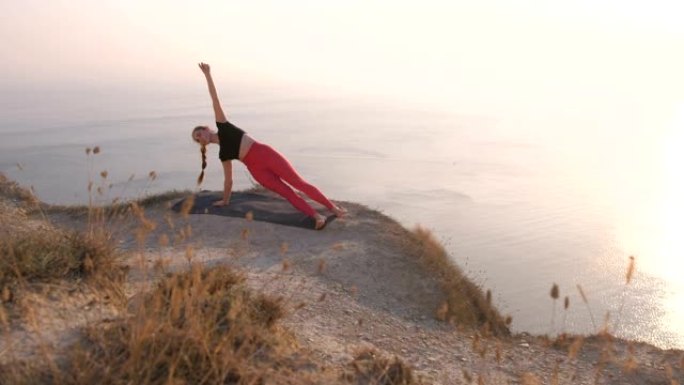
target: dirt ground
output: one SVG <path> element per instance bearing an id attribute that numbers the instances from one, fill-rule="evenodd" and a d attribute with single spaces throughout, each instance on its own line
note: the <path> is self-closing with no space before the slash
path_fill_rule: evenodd
<path id="1" fill-rule="evenodd" d="M 201 262 L 207 266 L 231 265 L 244 271 L 252 288 L 283 298 L 289 311 L 282 324 L 294 333 L 300 346 L 311 351 L 332 367 L 347 364 L 359 349 L 371 347 L 401 359 L 414 368 L 419 376 L 435 384 L 665 384 L 684 383 L 684 352 L 664 351 L 650 345 L 603 337 L 569 338 L 567 342 L 552 344 L 544 338 L 521 334 L 506 338 L 482 337 L 472 329 L 450 325 L 435 319 L 435 312 L 445 298 L 438 283 L 402 244 L 409 231 L 387 216 L 358 204 L 341 202 L 350 211 L 346 218 L 333 221 L 323 232 L 213 215 L 180 215 L 160 204 L 147 209 L 145 215 L 157 228 L 145 234 L 137 233 L 140 221 L 132 216 L 114 224 L 119 248 L 124 251 L 130 268 L 126 294 L 131 302 L 164 272 L 185 269 L 193 262 Z M 84 288 L 44 285 L 23 296 L 25 303 L 33 303 L 36 310 L 26 318 L 12 320 L 12 329 L 0 337 L 0 362 L 12 356 L 29 357 L 42 349 L 58 349 L 78 337 L 80 328 L 87 324 L 119 316 L 121 311 L 110 299 L 99 297 Z M 49 217 L 49 222 L 58 227 L 84 228 L 86 218 L 60 214 Z"/>

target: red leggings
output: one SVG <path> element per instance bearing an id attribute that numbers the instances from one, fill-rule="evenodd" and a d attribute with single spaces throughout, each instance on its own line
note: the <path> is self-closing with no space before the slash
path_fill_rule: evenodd
<path id="1" fill-rule="evenodd" d="M 256 181 L 268 189 L 277 193 L 285 198 L 296 208 L 310 217 L 314 217 L 316 212 L 308 203 L 295 192 L 292 188 L 299 190 L 317 202 L 332 210 L 334 206 L 316 187 L 306 182 L 302 178 L 294 169 L 284 156 L 269 146 L 256 142 L 252 145 L 243 161 Z"/>

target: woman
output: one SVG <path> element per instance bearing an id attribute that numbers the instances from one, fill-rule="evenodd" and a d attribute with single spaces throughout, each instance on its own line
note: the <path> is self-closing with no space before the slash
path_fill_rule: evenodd
<path id="1" fill-rule="evenodd" d="M 216 123 L 218 131 L 212 131 L 206 126 L 196 126 L 192 133 L 192 138 L 201 145 L 202 163 L 202 171 L 198 179 L 198 184 L 202 183 L 206 166 L 206 146 L 211 143 L 220 144 L 219 157 L 222 163 L 224 171 L 224 190 L 222 199 L 214 203 L 214 206 L 226 206 L 229 202 L 232 190 L 232 160 L 237 159 L 243 162 L 255 180 L 266 188 L 277 193 L 285 198 L 296 208 L 308 216 L 314 219 L 316 229 L 322 229 L 326 223 L 326 217 L 318 213 L 303 199 L 293 191 L 292 187 L 302 192 L 315 201 L 323 205 L 339 217 L 345 215 L 345 210 L 333 204 L 315 187 L 302 179 L 287 160 L 279 153 L 272 148 L 256 141 L 239 128 L 228 122 L 221 107 L 208 64 L 200 62 L 199 66 L 205 76 L 212 100 Z"/>

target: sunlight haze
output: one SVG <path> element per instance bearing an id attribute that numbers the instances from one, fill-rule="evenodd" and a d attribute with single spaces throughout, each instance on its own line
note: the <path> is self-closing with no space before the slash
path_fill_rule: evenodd
<path id="1" fill-rule="evenodd" d="M 538 103 L 551 98 L 589 105 L 594 101 L 616 96 L 627 99 L 670 100 L 681 95 L 684 84 L 680 69 L 684 67 L 684 28 L 677 21 L 683 7 L 678 2 L 519 2 L 491 1 L 474 3 L 430 2 L 267 2 L 201 1 L 193 4 L 179 1 L 3 1 L 1 32 L 6 46 L 1 55 L 2 81 L 9 83 L 73 82 L 89 84 L 147 81 L 172 84 L 190 84 L 196 81 L 193 65 L 200 60 L 213 64 L 219 78 L 263 78 L 342 89 L 359 93 L 371 90 L 389 95 L 402 95 L 406 100 L 435 102 L 448 105 L 460 103 Z"/>

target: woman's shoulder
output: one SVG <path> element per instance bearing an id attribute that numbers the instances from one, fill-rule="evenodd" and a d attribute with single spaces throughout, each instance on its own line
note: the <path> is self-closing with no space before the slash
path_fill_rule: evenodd
<path id="1" fill-rule="evenodd" d="M 227 128 L 237 127 L 230 122 L 231 121 L 226 120 L 224 121 L 216 121 L 216 124 L 217 128 L 224 128 L 229 127 Z"/>
<path id="2" fill-rule="evenodd" d="M 217 121 L 216 124 L 217 128 L 220 130 L 230 129 L 231 130 L 236 130 L 244 132 L 244 131 L 230 122 L 230 121 L 227 120 L 222 122 Z"/>

